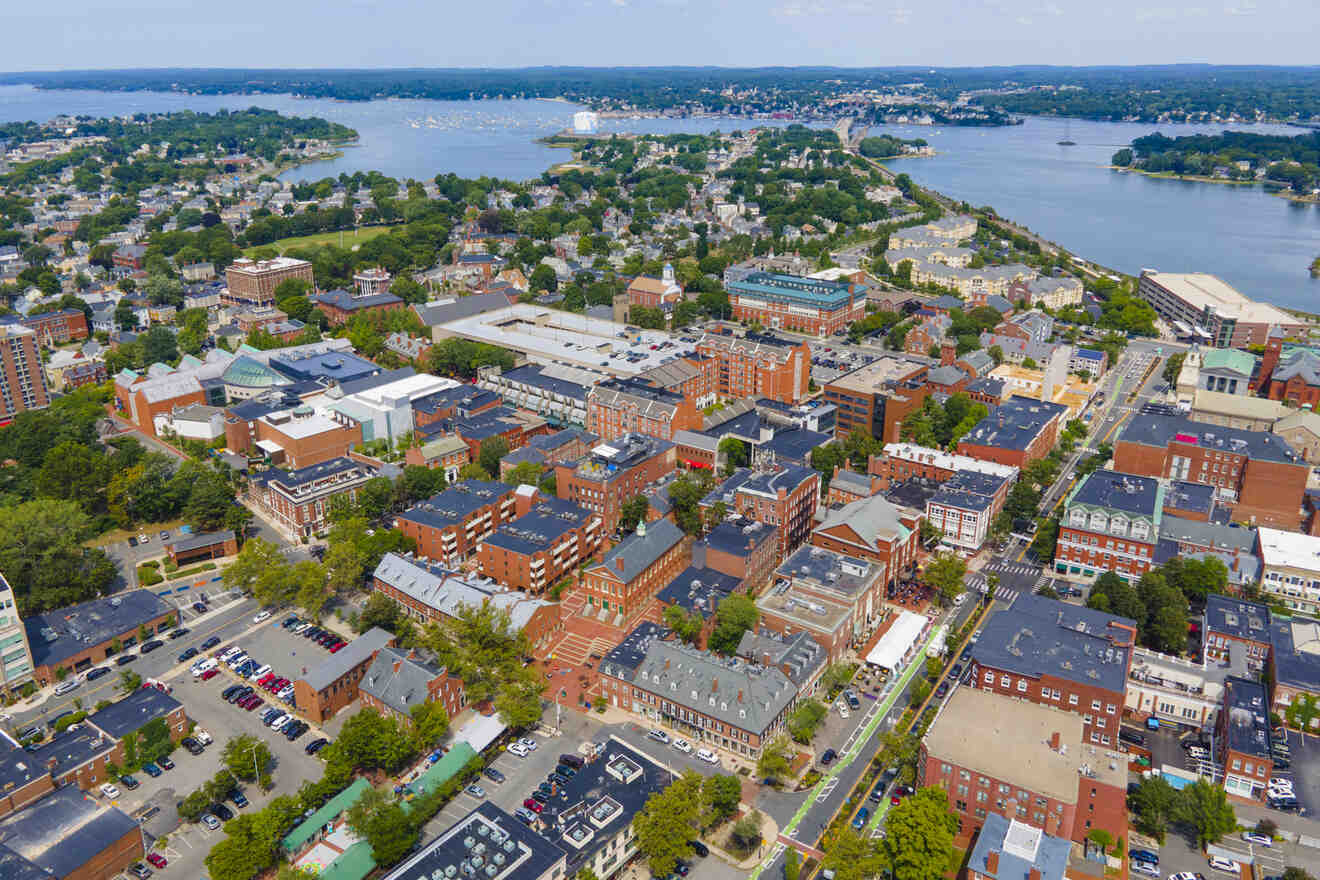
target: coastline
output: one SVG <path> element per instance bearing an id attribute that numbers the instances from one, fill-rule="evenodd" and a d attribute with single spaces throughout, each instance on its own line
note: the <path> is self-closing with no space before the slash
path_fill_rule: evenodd
<path id="1" fill-rule="evenodd" d="M 1290 192 L 1287 187 L 1280 184 L 1273 186 L 1266 180 L 1252 180 L 1248 181 L 1209 177 L 1201 175 L 1181 175 L 1171 172 L 1152 172 L 1137 168 L 1110 164 L 1105 167 L 1113 171 L 1138 174 L 1150 178 L 1200 183 L 1261 188 L 1266 194 L 1300 204 L 1313 204 L 1320 203 L 1320 196 L 1305 194 L 1298 194 Z"/>

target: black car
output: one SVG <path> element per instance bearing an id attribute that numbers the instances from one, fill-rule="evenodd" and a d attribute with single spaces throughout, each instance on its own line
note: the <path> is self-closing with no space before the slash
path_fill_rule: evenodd
<path id="1" fill-rule="evenodd" d="M 1123 727 L 1119 732 L 1119 739 L 1133 745 L 1144 747 L 1146 742 L 1145 737 L 1141 734 Z"/>
<path id="2" fill-rule="evenodd" d="M 119 777 L 119 782 L 128 790 L 133 790 L 139 787 L 140 783 L 132 776 L 126 774 Z"/>
<path id="3" fill-rule="evenodd" d="M 134 662 L 138 659 L 138 655 L 134 654 L 123 654 L 115 659 L 116 666 L 123 666 Z"/>
<path id="4" fill-rule="evenodd" d="M 308 743 L 305 747 L 306 754 L 310 755 L 314 755 L 328 744 L 329 740 L 325 738 L 318 738 Z"/>
<path id="5" fill-rule="evenodd" d="M 193 603 L 191 607 L 196 612 L 200 614 L 208 611 L 208 607 L 202 602 L 198 601 Z"/>
<path id="6" fill-rule="evenodd" d="M 162 757 L 155 762 L 164 770 L 170 770 L 174 769 L 175 765 L 168 757 Z"/>
<path id="7" fill-rule="evenodd" d="M 234 818 L 235 813 L 222 803 L 215 803 L 210 808 L 210 812 L 222 821 L 228 821 Z"/>
<path id="8" fill-rule="evenodd" d="M 188 628 L 184 627 L 179 627 L 168 633 L 167 638 L 173 640 L 187 635 L 192 631 Z"/>
<path id="9" fill-rule="evenodd" d="M 281 624 L 281 628 L 288 629 L 295 625 L 299 619 L 296 615 L 287 617 Z"/>
<path id="10" fill-rule="evenodd" d="M 311 627 L 303 632 L 303 638 L 312 639 L 324 634 L 324 631 L 317 627 Z"/>
<path id="11" fill-rule="evenodd" d="M 487 778 L 497 783 L 503 783 L 506 777 L 499 771 L 493 767 L 487 767 L 483 772 Z"/>
<path id="12" fill-rule="evenodd" d="M 949 683 L 946 681 L 940 684 L 936 690 L 935 695 L 936 699 L 941 699 L 946 696 L 949 690 Z"/>
<path id="13" fill-rule="evenodd" d="M 827 766 L 833 762 L 838 755 L 834 749 L 830 748 L 823 753 L 820 759 L 821 766 Z"/>
<path id="14" fill-rule="evenodd" d="M 700 857 L 705 857 L 709 855 L 709 850 L 707 846 L 700 841 L 694 840 L 689 842 L 689 845 L 695 854 Z"/>
<path id="15" fill-rule="evenodd" d="M 241 808 L 248 806 L 249 802 L 248 800 L 240 790 L 236 789 L 229 793 L 229 799 L 236 807 Z"/>
<path id="16" fill-rule="evenodd" d="M 178 657 L 178 662 L 184 662 L 198 655 L 197 648 L 189 647 L 182 652 Z"/>
<path id="17" fill-rule="evenodd" d="M 549 796 L 539 790 L 531 793 L 531 798 L 542 804 L 548 804 Z"/>
<path id="18" fill-rule="evenodd" d="M 220 644 L 222 639 L 214 636 L 207 639 L 199 646 L 199 650 L 204 651 L 208 650 Z"/>
<path id="19" fill-rule="evenodd" d="M 243 686 L 235 684 L 236 685 L 231 685 L 222 691 L 220 696 L 223 700 L 230 701 Z"/>
<path id="20" fill-rule="evenodd" d="M 159 640 L 150 640 L 143 643 L 140 649 L 140 654 L 147 654 L 163 646 L 165 641 Z"/>
<path id="21" fill-rule="evenodd" d="M 107 667 L 98 667 L 89 671 L 86 675 L 86 681 L 92 681 L 110 673 L 111 670 Z"/>
<path id="22" fill-rule="evenodd" d="M 191 737 L 185 737 L 180 743 L 189 753 L 195 756 L 203 753 L 204 749 L 198 741 Z"/>

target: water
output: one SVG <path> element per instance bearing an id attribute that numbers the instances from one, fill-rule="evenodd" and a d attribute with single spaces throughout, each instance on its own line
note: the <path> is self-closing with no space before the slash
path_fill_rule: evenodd
<path id="1" fill-rule="evenodd" d="M 936 157 L 896 161 L 890 166 L 949 196 L 988 206 L 1085 258 L 1134 274 L 1142 268 L 1209 272 L 1222 277 L 1250 296 L 1285 306 L 1320 311 L 1320 283 L 1309 276 L 1309 263 L 1320 254 L 1320 207 L 1290 203 L 1259 188 L 1176 181 L 1112 171 L 1106 167 L 1112 152 L 1157 128 L 1153 125 L 1032 119 L 1022 126 L 995 129 L 886 126 L 876 131 L 926 139 L 940 152 Z M 567 126 L 579 105 L 543 100 L 462 102 L 415 100 L 356 102 L 295 98 L 286 95 L 208 96 L 135 92 L 41 91 L 25 86 L 0 86 L 0 121 L 48 119 L 61 113 L 105 116 L 190 109 L 202 112 L 258 106 L 293 115 L 318 116 L 356 128 L 361 139 L 338 159 L 308 164 L 285 174 L 287 179 L 306 180 L 373 168 L 393 177 L 427 179 L 447 171 L 466 177 L 533 178 L 571 153 L 534 142 Z M 602 119 L 602 132 L 695 133 L 788 123 L 723 119 Z M 1167 135 L 1221 131 L 1225 126 L 1162 126 Z M 1233 126 L 1260 132 L 1294 134 L 1301 130 L 1278 126 Z M 1066 134 L 1077 146 L 1057 146 Z"/>

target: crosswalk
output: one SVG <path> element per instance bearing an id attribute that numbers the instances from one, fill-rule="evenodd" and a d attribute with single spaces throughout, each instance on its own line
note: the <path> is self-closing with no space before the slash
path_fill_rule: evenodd
<path id="1" fill-rule="evenodd" d="M 980 571 L 985 572 L 992 572 L 1001 574 L 1011 574 L 1024 576 L 1039 573 L 1039 567 L 1031 564 L 1017 562 L 993 560 L 987 563 Z"/>
<path id="2" fill-rule="evenodd" d="M 984 594 L 988 587 L 988 581 L 986 576 L 980 572 L 970 572 L 964 577 L 964 582 L 968 590 Z M 994 594 L 995 598 L 1010 604 L 1018 597 L 1019 591 L 1000 584 L 995 589 Z"/>

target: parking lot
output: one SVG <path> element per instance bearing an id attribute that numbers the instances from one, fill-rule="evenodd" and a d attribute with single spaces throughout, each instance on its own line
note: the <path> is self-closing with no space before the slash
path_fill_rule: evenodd
<path id="1" fill-rule="evenodd" d="M 1294 731 L 1286 731 L 1286 740 L 1291 752 L 1290 768 L 1273 771 L 1273 777 L 1292 779 L 1295 795 L 1300 805 L 1300 814 L 1304 816 L 1315 816 L 1320 808 L 1320 737 L 1306 736 Z"/>

